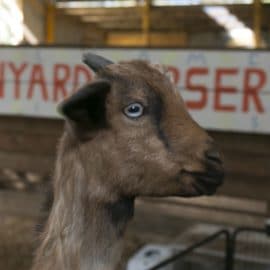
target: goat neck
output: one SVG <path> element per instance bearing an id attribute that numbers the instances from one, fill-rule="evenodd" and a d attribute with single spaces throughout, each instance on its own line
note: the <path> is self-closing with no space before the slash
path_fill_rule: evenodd
<path id="1" fill-rule="evenodd" d="M 62 139 L 56 167 L 55 183 L 54 188 L 54 202 L 52 208 L 43 236 L 42 244 L 38 250 L 32 270 L 107 270 L 115 270 L 120 259 L 122 242 L 121 240 L 127 223 L 133 216 L 134 202 L 134 198 L 127 198 L 111 194 L 107 194 L 94 184 L 97 180 L 102 182 L 100 174 L 91 174 L 90 180 L 87 176 L 82 163 L 73 161 L 81 159 L 80 147 L 76 147 L 76 151 L 74 151 L 69 135 L 65 134 Z M 88 159 L 88 168 L 95 167 L 97 156 L 95 155 L 92 160 Z"/>

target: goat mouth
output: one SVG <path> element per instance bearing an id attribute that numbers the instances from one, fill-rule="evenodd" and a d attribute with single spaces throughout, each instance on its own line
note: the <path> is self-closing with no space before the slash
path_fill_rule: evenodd
<path id="1" fill-rule="evenodd" d="M 196 191 L 196 195 L 212 195 L 216 192 L 218 187 L 223 184 L 224 175 L 224 171 L 222 170 L 214 170 L 216 171 L 197 172 L 193 172 L 185 171 L 185 173 L 191 176 L 194 180 L 192 184 L 193 189 Z"/>
<path id="2" fill-rule="evenodd" d="M 215 194 L 219 185 L 206 183 L 205 182 L 196 180 L 197 181 L 193 183 L 193 186 L 197 193 L 197 195 L 211 195 Z"/>

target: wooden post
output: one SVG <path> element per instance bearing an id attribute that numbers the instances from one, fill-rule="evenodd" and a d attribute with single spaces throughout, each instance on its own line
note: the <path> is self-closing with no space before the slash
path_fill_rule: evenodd
<path id="1" fill-rule="evenodd" d="M 143 8 L 142 25 L 143 36 L 144 44 L 145 46 L 149 46 L 151 45 L 150 34 L 150 14 L 151 4 L 151 0 L 145 0 L 145 2 Z"/>
<path id="2" fill-rule="evenodd" d="M 260 48 L 262 46 L 261 29 L 261 16 L 262 12 L 261 11 L 262 5 L 261 0 L 254 0 L 254 4 L 253 2 L 254 8 L 254 12 L 253 19 L 255 40 L 255 44 L 256 48 Z"/>
<path id="3" fill-rule="evenodd" d="M 52 44 L 55 40 L 55 6 L 50 2 L 52 1 L 48 1 L 46 2 L 45 27 L 45 42 L 48 44 Z"/>

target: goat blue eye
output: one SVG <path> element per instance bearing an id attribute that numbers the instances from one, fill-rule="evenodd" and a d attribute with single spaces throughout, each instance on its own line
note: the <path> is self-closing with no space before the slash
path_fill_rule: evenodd
<path id="1" fill-rule="evenodd" d="M 141 116 L 142 116 L 144 109 L 144 107 L 139 103 L 133 103 L 129 105 L 124 109 L 124 111 L 125 115 L 130 118 L 137 118 Z"/>

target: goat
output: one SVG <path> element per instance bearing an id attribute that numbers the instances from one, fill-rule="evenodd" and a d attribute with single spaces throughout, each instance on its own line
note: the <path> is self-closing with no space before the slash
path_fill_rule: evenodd
<path id="1" fill-rule="evenodd" d="M 84 86 L 74 94 L 62 102 L 59 107 L 66 120 L 65 130 L 59 144 L 54 179 L 54 199 L 51 211 L 43 233 L 41 244 L 36 253 L 32 270 L 112 270 L 116 268 L 120 258 L 121 244 L 127 223 L 133 217 L 134 199 L 138 196 L 180 196 L 187 197 L 213 194 L 223 180 L 223 168 L 221 159 L 212 139 L 192 119 L 186 110 L 180 94 L 161 68 L 141 60 L 114 63 L 102 57 L 90 53 L 85 55 L 84 61 L 96 74 L 95 80 Z"/>

